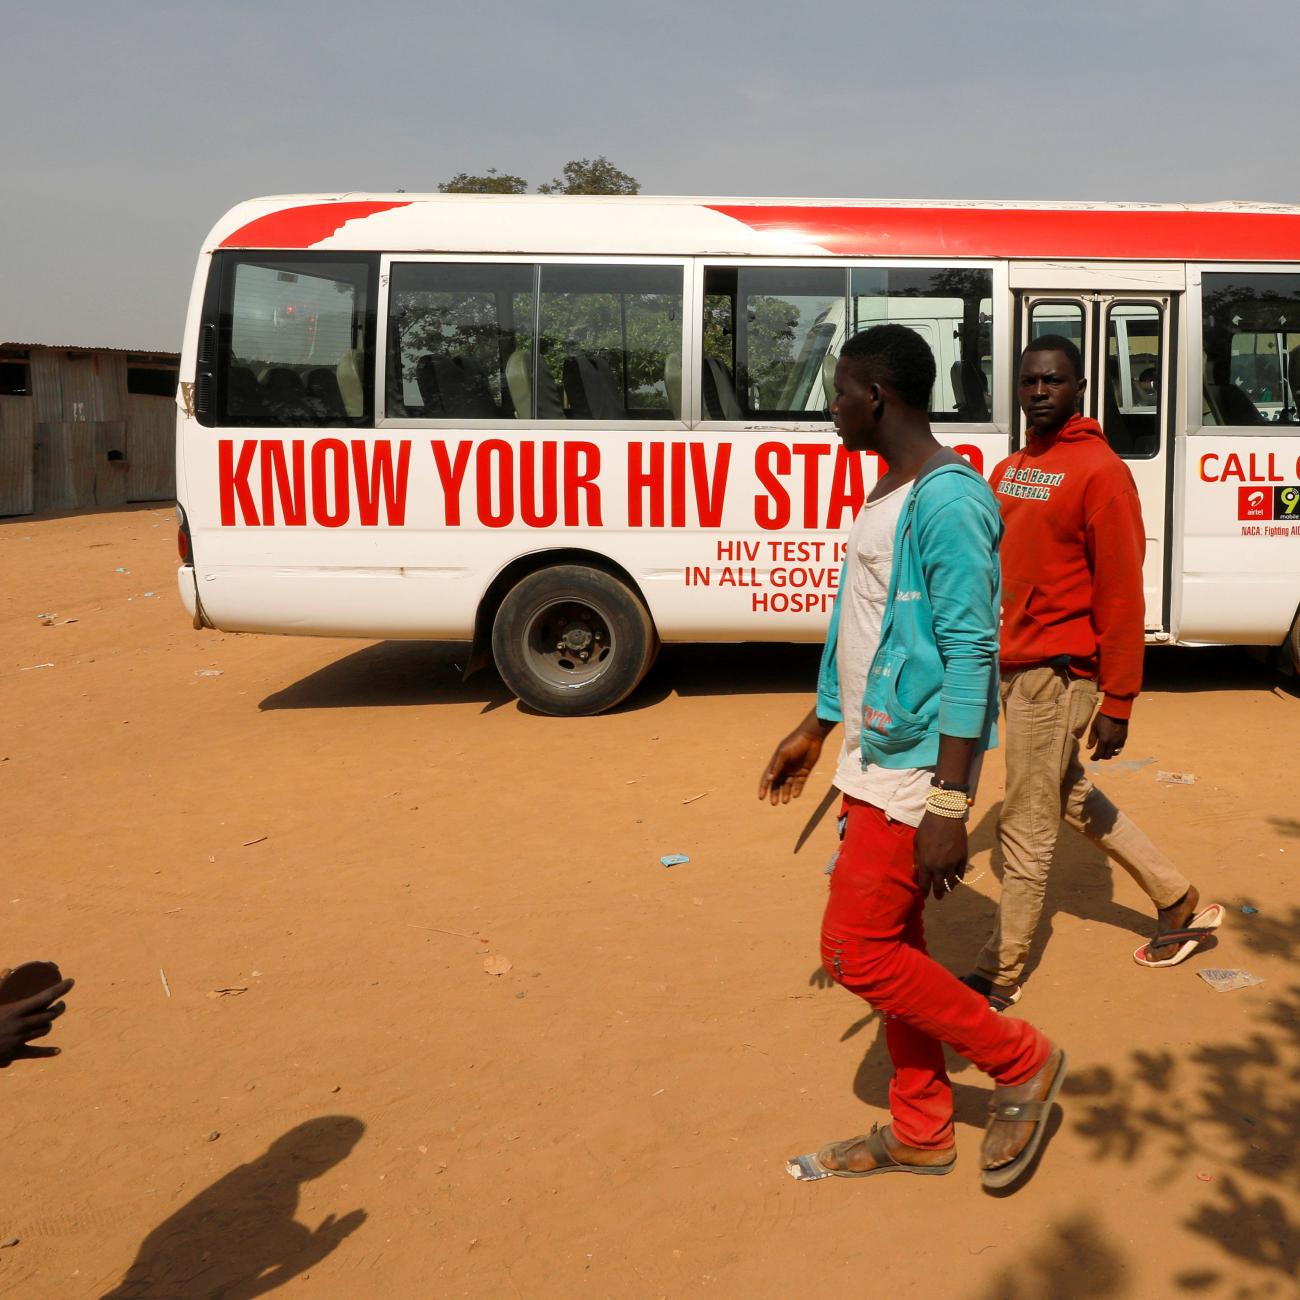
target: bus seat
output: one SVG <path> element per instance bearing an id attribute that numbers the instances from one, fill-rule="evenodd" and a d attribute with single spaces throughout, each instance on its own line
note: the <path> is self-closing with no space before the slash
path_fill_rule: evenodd
<path id="1" fill-rule="evenodd" d="M 508 357 L 505 368 L 506 387 L 513 405 L 516 418 L 531 419 L 532 404 L 531 395 L 531 356 L 526 350 L 516 350 Z"/>
<path id="2" fill-rule="evenodd" d="M 1207 386 L 1212 405 L 1220 415 L 1222 424 L 1230 426 L 1252 426 L 1267 423 L 1266 419 L 1246 393 L 1236 384 L 1229 383 Z"/>
<path id="3" fill-rule="evenodd" d="M 821 381 L 827 410 L 834 404 L 836 397 L 834 377 L 839 358 L 829 351 L 822 358 L 821 369 Z"/>
<path id="4" fill-rule="evenodd" d="M 266 407 L 271 418 L 280 423 L 298 422 L 308 417 L 305 389 L 300 375 L 288 367 L 278 366 L 269 369 L 263 381 L 263 387 Z"/>
<path id="5" fill-rule="evenodd" d="M 1134 440 L 1120 407 L 1118 396 L 1119 378 L 1118 363 L 1115 358 L 1107 358 L 1106 373 L 1103 383 L 1103 403 L 1102 422 L 1104 435 L 1113 450 L 1121 456 L 1133 454 Z"/>
<path id="6" fill-rule="evenodd" d="M 492 419 L 501 417 L 501 412 L 492 396 L 485 371 L 475 358 L 442 354 L 423 354 L 416 363 L 415 376 L 426 416 L 433 418 Z"/>
<path id="7" fill-rule="evenodd" d="M 474 357 L 442 355 L 432 357 L 433 370 L 442 400 L 442 408 L 445 415 L 452 418 L 498 419 L 501 413 L 492 396 L 485 370 Z"/>
<path id="8" fill-rule="evenodd" d="M 351 349 L 343 352 L 336 367 L 336 376 L 346 415 L 350 417 L 360 417 L 364 411 L 364 386 L 362 380 L 364 361 L 364 352 L 359 349 Z"/>
<path id="9" fill-rule="evenodd" d="M 228 375 L 226 403 L 227 414 L 234 418 L 257 418 L 265 415 L 265 405 L 263 391 L 251 369 L 241 365 L 231 365 Z"/>
<path id="10" fill-rule="evenodd" d="M 500 418 L 501 412 L 492 394 L 485 369 L 474 356 L 464 355 L 450 359 L 457 381 L 455 415 L 459 417 L 490 419 Z"/>
<path id="11" fill-rule="evenodd" d="M 549 367 L 539 359 L 537 371 L 537 419 L 565 419 L 565 408 L 563 394 L 559 384 Z"/>
<path id="12" fill-rule="evenodd" d="M 957 409 L 964 408 L 966 401 L 962 373 L 962 364 L 960 360 L 953 362 L 950 367 L 950 383 L 956 401 Z"/>
<path id="13" fill-rule="evenodd" d="M 1207 391 L 1223 425 L 1234 426 L 1252 426 L 1267 423 L 1265 418 L 1248 395 L 1236 384 L 1231 382 L 1230 363 L 1226 358 L 1214 358 L 1212 371 L 1213 385 L 1207 385 Z"/>
<path id="14" fill-rule="evenodd" d="M 341 418 L 345 414 L 343 401 L 335 372 L 329 368 L 320 367 L 308 372 L 305 379 L 306 396 L 309 404 L 318 418 Z"/>
<path id="15" fill-rule="evenodd" d="M 423 407 L 423 414 L 429 418 L 440 418 L 446 413 L 435 367 L 435 359 L 432 354 L 425 353 L 417 359 L 414 370 L 414 377 Z"/>
<path id="16" fill-rule="evenodd" d="M 565 358 L 563 370 L 565 389 L 570 399 L 570 416 L 578 419 L 622 420 L 627 418 L 627 411 L 621 400 L 618 382 L 609 364 L 604 358 L 583 354 L 576 354 Z"/>
<path id="17" fill-rule="evenodd" d="M 665 359 L 663 379 L 667 393 L 670 407 L 673 418 L 679 420 L 683 419 L 682 395 L 682 363 L 680 353 L 674 351 L 668 353 Z"/>
<path id="18" fill-rule="evenodd" d="M 702 392 L 705 417 L 716 420 L 740 420 L 744 418 L 728 368 L 716 358 L 705 357 L 702 373 Z"/>
<path id="19" fill-rule="evenodd" d="M 991 413 L 983 368 L 977 361 L 956 360 L 950 366 L 950 379 L 958 413 L 965 420 L 976 422 L 987 422 L 991 417 Z"/>
<path id="20" fill-rule="evenodd" d="M 1300 345 L 1290 352 L 1288 360 L 1288 380 L 1293 408 L 1300 408 Z"/>
<path id="21" fill-rule="evenodd" d="M 529 349 L 517 349 L 507 360 L 505 371 L 506 383 L 517 418 L 532 418 L 532 355 Z M 564 419 L 564 409 L 559 386 L 549 368 L 543 362 L 538 365 L 537 419 Z"/>

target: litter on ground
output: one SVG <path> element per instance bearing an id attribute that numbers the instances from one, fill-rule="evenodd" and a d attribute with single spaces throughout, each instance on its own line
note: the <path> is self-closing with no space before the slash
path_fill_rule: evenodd
<path id="1" fill-rule="evenodd" d="M 1156 774 L 1156 780 L 1162 783 L 1174 785 L 1192 785 L 1196 783 L 1196 777 L 1194 773 L 1174 772 L 1159 770 Z"/>
<path id="2" fill-rule="evenodd" d="M 786 1169 L 790 1176 L 799 1181 L 814 1181 L 833 1176 L 831 1171 L 825 1169 L 818 1160 L 815 1152 L 786 1159 Z"/>
<path id="3" fill-rule="evenodd" d="M 1197 971 L 1200 978 L 1216 991 L 1227 991 L 1262 984 L 1264 980 L 1241 969 L 1228 969 L 1210 968 Z"/>
<path id="4" fill-rule="evenodd" d="M 690 860 L 688 855 L 680 854 L 668 854 L 661 857 L 660 861 L 663 866 L 668 868 L 689 863 Z"/>

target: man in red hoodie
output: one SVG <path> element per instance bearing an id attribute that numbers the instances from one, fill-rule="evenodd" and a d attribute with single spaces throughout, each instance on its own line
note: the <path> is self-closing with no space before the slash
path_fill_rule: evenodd
<path id="1" fill-rule="evenodd" d="M 1126 465 L 1111 449 L 1098 423 L 1078 414 L 1086 384 L 1079 350 L 1068 338 L 1052 335 L 1032 341 L 1022 356 L 1018 390 L 1028 433 L 1026 446 L 997 465 L 991 478 L 1006 529 L 1002 545 L 1003 609 L 1000 649 L 1005 730 L 1006 791 L 998 829 L 1006 866 L 994 931 L 966 981 L 1001 1011 L 1020 998 L 1019 982 L 1040 914 L 1061 818 L 1122 865 L 1152 900 L 1157 911 L 1156 936 L 1133 955 L 1141 965 L 1172 965 L 1184 959 L 1223 917 L 1218 905 L 1199 911 L 1199 893 L 1164 854 L 1088 780 L 1080 760 L 1080 743 L 1086 733 L 1093 760 L 1113 758 L 1124 749 L 1132 704 L 1141 687 L 1144 647 L 1143 565 L 1145 533 L 1135 484 Z"/>

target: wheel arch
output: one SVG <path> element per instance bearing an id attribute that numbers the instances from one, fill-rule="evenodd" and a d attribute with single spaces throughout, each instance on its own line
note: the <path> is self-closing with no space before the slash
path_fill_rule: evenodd
<path id="1" fill-rule="evenodd" d="M 492 578 L 480 599 L 476 612 L 471 647 L 464 674 L 466 679 L 492 661 L 491 643 L 493 622 L 505 596 L 517 583 L 531 574 L 556 565 L 581 564 L 602 571 L 626 585 L 646 608 L 654 634 L 657 639 L 653 615 L 643 590 L 631 573 L 607 555 L 575 547 L 563 547 L 530 552 L 512 559 Z"/>

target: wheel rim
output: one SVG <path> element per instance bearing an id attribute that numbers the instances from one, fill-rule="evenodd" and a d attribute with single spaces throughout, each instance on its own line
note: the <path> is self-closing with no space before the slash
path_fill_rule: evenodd
<path id="1" fill-rule="evenodd" d="M 524 656 L 531 672 L 544 683 L 563 689 L 574 689 L 587 685 L 605 672 L 613 659 L 616 642 L 609 620 L 600 609 L 583 601 L 562 598 L 542 606 L 531 615 L 524 630 Z"/>

